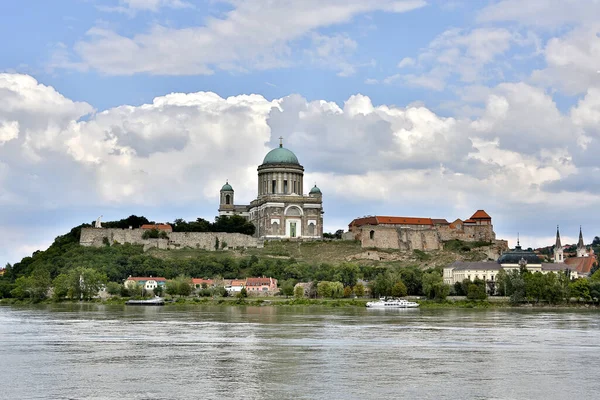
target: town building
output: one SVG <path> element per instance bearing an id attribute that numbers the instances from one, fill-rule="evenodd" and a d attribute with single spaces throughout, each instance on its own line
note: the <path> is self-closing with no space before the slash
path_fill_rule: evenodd
<path id="1" fill-rule="evenodd" d="M 215 286 L 215 284 L 214 280 L 210 279 L 196 278 L 192 278 L 192 287 L 196 289 L 202 289 L 204 284 L 208 288 L 210 288 Z"/>
<path id="2" fill-rule="evenodd" d="M 239 215 L 245 217 L 255 225 L 256 230 L 255 236 L 260 239 L 322 239 L 323 231 L 323 223 L 322 192 L 315 184 L 306 196 L 304 193 L 304 169 L 293 152 L 283 146 L 281 137 L 279 147 L 272 150 L 265 156 L 262 164 L 258 166 L 257 198 L 248 205 L 235 205 L 235 192 L 228 180 L 220 191 L 219 216 L 228 215 Z"/>
<path id="3" fill-rule="evenodd" d="M 560 272 L 568 274 L 570 279 L 576 279 L 583 274 L 581 271 L 564 262 L 544 263 L 538 255 L 531 250 L 524 250 L 520 245 L 520 241 L 517 239 L 517 245 L 513 250 L 503 253 L 496 262 L 464 262 L 458 261 L 451 264 L 443 269 L 443 279 L 445 284 L 453 285 L 457 282 L 461 282 L 466 279 L 473 281 L 477 279 L 485 281 L 488 292 L 493 292 L 498 273 L 502 270 L 506 271 L 517 270 L 524 266 L 531 273 L 539 272 L 543 274 Z M 560 247 L 560 239 L 559 232 L 557 232 L 556 244 Z M 555 259 L 562 259 L 556 252 L 555 253 Z"/>
<path id="4" fill-rule="evenodd" d="M 166 284 L 166 278 L 162 277 L 134 277 L 130 276 L 125 280 L 124 285 L 126 288 L 130 288 L 138 284 L 142 285 L 145 290 L 152 290 L 159 286 L 164 287 Z"/>
<path id="5" fill-rule="evenodd" d="M 224 282 L 225 284 L 224 289 L 231 295 L 239 293 L 246 287 L 246 280 L 241 280 L 235 279 L 233 280 Z"/>
<path id="6" fill-rule="evenodd" d="M 564 257 L 564 246 L 561 244 L 559 228 L 557 226 L 556 242 L 553 250 L 555 263 L 563 263 L 573 270 L 577 271 L 579 275 L 586 276 L 590 274 L 592 269 L 597 262 L 594 251 L 590 246 L 589 251 L 586 246 L 585 247 L 581 225 L 578 240 L 575 257 Z"/>
<path id="7" fill-rule="evenodd" d="M 246 289 L 249 294 L 260 294 L 258 293 L 267 294 L 275 294 L 278 290 L 277 280 L 273 278 L 268 277 L 262 277 L 258 278 L 246 278 Z"/>
<path id="8" fill-rule="evenodd" d="M 349 225 L 349 232 L 346 237 L 360 241 L 363 248 L 382 248 L 404 250 L 420 250 L 425 251 L 442 249 L 444 241 L 459 240 L 470 242 L 484 242 L 506 246 L 506 241 L 496 241 L 496 236 L 493 230 L 492 219 L 484 210 L 477 210 L 471 217 L 465 220 L 457 219 L 451 223 L 444 219 L 438 219 L 414 217 L 370 216 L 354 219 Z"/>

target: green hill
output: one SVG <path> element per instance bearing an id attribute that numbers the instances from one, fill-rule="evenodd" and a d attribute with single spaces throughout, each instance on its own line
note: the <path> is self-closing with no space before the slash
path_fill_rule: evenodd
<path id="1" fill-rule="evenodd" d="M 121 282 L 129 276 L 162 276 L 170 280 L 180 275 L 205 278 L 220 277 L 226 279 L 241 278 L 251 276 L 270 276 L 282 281 L 339 281 L 351 286 L 359 279 L 370 280 L 383 273 L 400 273 L 407 268 L 416 271 L 435 269 L 441 274 L 441 267 L 456 260 L 486 260 L 485 254 L 462 244 L 458 246 L 451 246 L 453 251 L 437 251 L 425 253 L 420 251 L 406 252 L 376 249 L 362 249 L 359 242 L 337 240 L 313 242 L 285 241 L 267 241 L 263 248 L 226 251 L 206 251 L 194 249 L 166 250 L 152 249 L 145 253 L 140 245 L 120 244 L 98 248 L 79 246 L 80 228 L 90 225 L 84 224 L 57 238 L 46 251 L 38 251 L 13 265 L 7 265 L 4 275 L 0 279 L 0 297 L 10 297 L 18 278 L 42 282 L 41 287 L 61 276 L 74 276 L 73 271 L 93 270 L 104 277 L 104 281 Z"/>

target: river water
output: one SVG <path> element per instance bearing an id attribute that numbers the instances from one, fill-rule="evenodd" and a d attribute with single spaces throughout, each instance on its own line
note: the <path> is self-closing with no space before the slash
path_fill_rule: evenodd
<path id="1" fill-rule="evenodd" d="M 8 399 L 392 399 L 591 399 L 600 397 L 600 313 L 592 311 L 478 310 L 370 310 L 358 308 L 194 306 L 182 307 L 136 307 L 73 304 L 20 307 L 0 307 L 0 398 Z"/>

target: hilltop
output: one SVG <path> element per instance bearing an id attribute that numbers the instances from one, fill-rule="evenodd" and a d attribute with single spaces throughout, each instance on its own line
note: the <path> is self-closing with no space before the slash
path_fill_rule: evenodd
<path id="1" fill-rule="evenodd" d="M 121 282 L 129 276 L 163 276 L 169 279 L 182 275 L 194 277 L 220 277 L 228 279 L 252 276 L 271 276 L 281 281 L 286 280 L 304 281 L 323 280 L 354 282 L 358 279 L 370 280 L 384 273 L 400 273 L 402 269 L 438 271 L 441 278 L 441 267 L 457 260 L 471 261 L 488 259 L 486 248 L 480 244 L 454 241 L 446 244 L 448 249 L 426 252 L 416 250 L 409 252 L 375 249 L 363 249 L 357 241 L 331 240 L 309 242 L 291 241 L 266 241 L 263 248 L 253 248 L 211 251 L 187 248 L 166 250 L 152 249 L 145 252 L 142 245 L 120 244 L 98 247 L 86 247 L 79 244 L 81 229 L 90 225 L 84 224 L 74 228 L 67 234 L 57 237 L 52 245 L 44 251 L 37 251 L 14 265 L 8 265 L 0 279 L 0 297 L 10 297 L 18 278 L 31 278 L 43 285 L 54 280 L 60 275 L 66 275 L 77 269 L 93 270 L 106 277 L 106 281 Z"/>

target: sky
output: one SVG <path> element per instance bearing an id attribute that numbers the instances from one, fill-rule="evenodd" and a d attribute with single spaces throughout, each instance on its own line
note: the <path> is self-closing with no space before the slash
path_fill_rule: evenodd
<path id="1" fill-rule="evenodd" d="M 576 243 L 581 224 L 587 244 L 600 232 L 600 30 L 600 0 L 446 0 L 63 0 L 48 2 L 25 0 L 0 4 L 0 143 L 0 264 L 13 263 L 35 251 L 49 247 L 55 237 L 86 221 L 122 219 L 134 213 L 159 222 L 202 217 L 212 221 L 217 213 L 220 187 L 228 180 L 235 190 L 236 203 L 246 204 L 256 197 L 257 167 L 281 135 L 305 168 L 306 189 L 316 183 L 323 192 L 325 232 L 345 228 L 356 216 L 381 215 L 466 219 L 480 208 L 490 213 L 497 236 L 514 245 L 518 233 L 524 247 L 552 245 L 559 224 L 563 243 Z"/>

